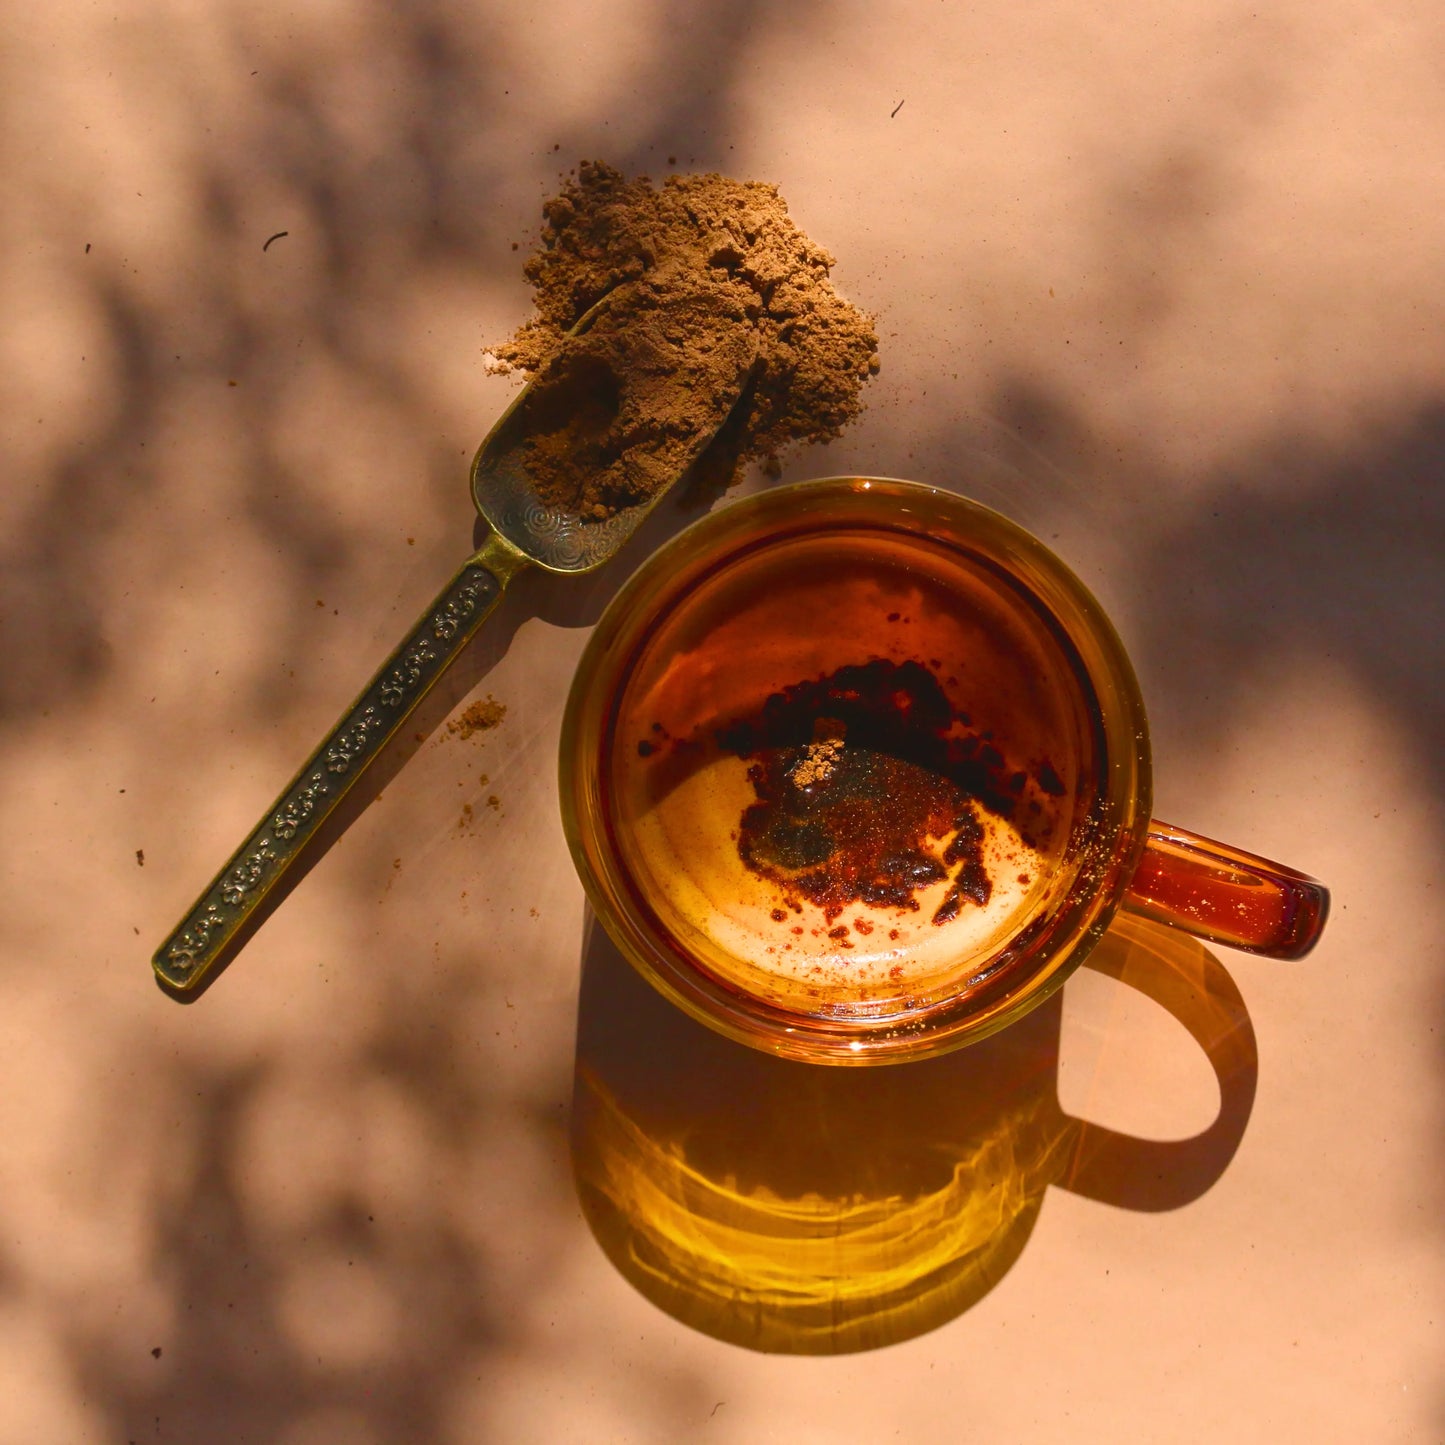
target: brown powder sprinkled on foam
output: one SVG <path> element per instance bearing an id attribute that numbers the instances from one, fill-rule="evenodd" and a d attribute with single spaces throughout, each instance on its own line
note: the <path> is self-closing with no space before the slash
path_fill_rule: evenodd
<path id="1" fill-rule="evenodd" d="M 842 758 L 846 732 L 843 724 L 837 720 L 824 718 L 816 721 L 813 727 L 813 741 L 807 745 L 802 757 L 791 770 L 788 777 L 796 788 L 807 788 L 830 778 Z"/>
<path id="2" fill-rule="evenodd" d="M 613 296 L 585 336 L 569 342 L 566 374 L 546 377 L 559 395 L 558 414 L 529 441 L 528 468 L 543 504 L 595 521 L 649 500 L 676 479 L 678 459 L 687 457 L 727 419 L 741 383 L 743 390 L 728 426 L 726 463 L 714 484 L 729 486 L 748 459 L 771 461 L 790 443 L 828 440 L 859 414 L 861 385 L 878 369 L 873 321 L 837 294 L 829 278 L 834 258 L 797 229 L 776 186 L 710 174 L 669 176 L 659 187 L 599 163 L 584 162 L 564 189 L 544 206 L 545 227 L 539 247 L 523 268 L 535 291 L 537 315 L 506 342 L 491 348 L 498 370 L 537 373 L 558 353 L 565 333 L 603 296 Z M 546 418 L 546 397 L 533 410 Z"/>

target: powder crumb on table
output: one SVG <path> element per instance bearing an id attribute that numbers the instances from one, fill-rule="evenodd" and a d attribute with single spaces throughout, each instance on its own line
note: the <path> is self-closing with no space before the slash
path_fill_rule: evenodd
<path id="1" fill-rule="evenodd" d="M 466 739 L 478 732 L 489 731 L 500 725 L 506 714 L 506 706 L 498 702 L 489 695 L 486 699 L 472 704 L 457 717 L 448 721 L 447 728 L 450 734 Z"/>

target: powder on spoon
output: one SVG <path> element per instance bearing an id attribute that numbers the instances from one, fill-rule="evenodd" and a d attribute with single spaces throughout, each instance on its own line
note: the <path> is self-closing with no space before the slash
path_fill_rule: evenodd
<path id="1" fill-rule="evenodd" d="M 696 440 L 729 421 L 729 462 L 721 484 L 730 485 L 748 459 L 772 461 L 789 443 L 828 440 L 860 412 L 862 383 L 878 369 L 873 321 L 836 293 L 829 277 L 835 259 L 795 227 L 777 187 L 712 174 L 669 176 L 660 187 L 597 162 L 583 162 L 561 193 L 545 204 L 542 243 L 523 268 L 535 291 L 537 315 L 506 342 L 490 348 L 498 370 L 538 373 L 559 354 L 566 334 L 602 296 L 614 295 L 585 335 L 568 342 L 565 364 L 544 379 L 545 394 L 534 401 L 529 471 L 543 504 L 594 521 L 651 500 L 676 478 L 670 459 L 694 452 Z"/>

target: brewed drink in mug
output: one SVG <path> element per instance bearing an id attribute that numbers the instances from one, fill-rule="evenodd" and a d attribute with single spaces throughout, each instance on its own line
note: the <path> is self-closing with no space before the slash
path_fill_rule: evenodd
<path id="1" fill-rule="evenodd" d="M 838 479 L 775 489 L 705 517 L 648 561 L 609 608 L 587 648 L 568 704 L 562 747 L 562 808 L 572 852 L 598 917 L 631 962 L 678 1004 L 723 1033 L 788 1056 L 842 1063 L 886 1062 L 943 1051 L 1000 1028 L 1058 988 L 1123 906 L 1253 951 L 1296 957 L 1315 942 L 1328 904 L 1324 889 L 1302 874 L 1151 821 L 1148 731 L 1138 685 L 1116 633 L 1089 592 L 1042 543 L 996 513 L 944 491 L 880 479 Z"/>

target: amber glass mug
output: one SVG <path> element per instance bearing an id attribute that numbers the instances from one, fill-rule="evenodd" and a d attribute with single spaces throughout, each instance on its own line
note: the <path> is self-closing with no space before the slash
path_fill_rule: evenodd
<path id="1" fill-rule="evenodd" d="M 581 660 L 562 725 L 561 804 L 569 845 L 594 911 L 625 957 L 668 998 L 722 1034 L 780 1055 L 814 1062 L 874 1064 L 931 1056 L 987 1036 L 1046 1000 L 1080 964 L 1120 908 L 1250 952 L 1297 959 L 1316 943 L 1329 906 L 1325 888 L 1308 876 L 1151 819 L 1150 746 L 1141 692 L 1118 636 L 1090 592 L 1044 544 L 999 514 L 949 492 L 891 479 L 838 478 L 777 488 L 721 509 L 684 531 L 631 577 L 602 618 Z"/>

